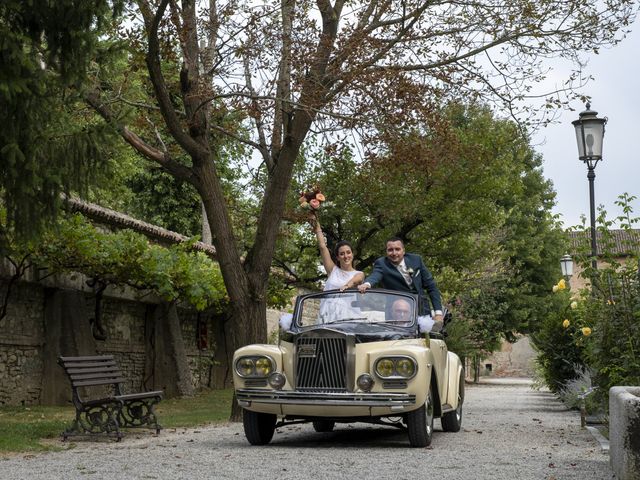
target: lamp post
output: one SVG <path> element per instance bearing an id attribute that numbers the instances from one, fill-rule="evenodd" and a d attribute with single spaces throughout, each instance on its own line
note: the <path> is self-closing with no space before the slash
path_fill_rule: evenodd
<path id="1" fill-rule="evenodd" d="M 567 252 L 560 260 L 562 275 L 566 280 L 570 291 L 570 279 L 573 274 L 573 259 Z"/>
<path id="2" fill-rule="evenodd" d="M 579 114 L 579 119 L 572 122 L 574 126 L 575 130 L 579 154 L 579 159 L 587 165 L 588 169 L 588 174 L 590 202 L 591 240 L 592 266 L 594 270 L 597 269 L 597 251 L 595 217 L 594 187 L 595 173 L 595 168 L 597 164 L 602 158 L 602 152 L 603 140 L 607 118 L 597 118 L 597 112 L 590 109 L 590 103 L 586 103 L 586 110 Z"/>

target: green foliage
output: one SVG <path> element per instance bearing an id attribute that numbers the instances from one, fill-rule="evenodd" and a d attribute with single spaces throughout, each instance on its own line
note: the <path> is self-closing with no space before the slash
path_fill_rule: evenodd
<path id="1" fill-rule="evenodd" d="M 581 330 L 581 313 L 571 307 L 573 303 L 570 292 L 564 286 L 564 279 L 554 287 L 555 295 L 549 297 L 547 301 L 550 306 L 550 313 L 543 321 L 538 331 L 531 335 L 532 343 L 538 354 L 536 358 L 537 370 L 543 381 L 553 393 L 559 393 L 565 388 L 568 382 L 579 377 L 581 370 L 586 369 L 586 349 L 588 341 L 584 339 Z"/>
<path id="2" fill-rule="evenodd" d="M 355 248 L 356 266 L 367 270 L 377 257 L 384 254 L 384 240 L 392 235 L 404 236 L 407 251 L 421 254 L 436 278 L 445 300 L 455 310 L 457 320 L 468 323 L 476 350 L 491 351 L 503 336 L 513 340 L 513 333 L 535 331 L 548 309 L 546 299 L 551 293 L 548 287 L 555 279 L 558 259 L 566 247 L 566 241 L 551 211 L 554 199 L 553 186 L 542 176 L 541 159 L 530 146 L 528 137 L 512 122 L 496 118 L 489 109 L 481 106 L 452 103 L 443 109 L 441 118 L 431 126 L 388 141 L 384 154 L 370 155 L 363 163 L 356 160 L 349 149 L 330 148 L 326 150 L 305 152 L 306 169 L 299 169 L 293 188 L 294 193 L 311 184 L 319 183 L 328 200 L 319 213 L 329 248 L 342 238 L 351 241 Z M 290 259 L 290 270 L 297 275 L 301 283 L 312 283 L 319 278 L 317 267 L 319 260 L 315 239 L 296 208 L 297 198 L 292 193 L 289 206 L 290 223 L 284 229 L 278 257 Z"/>
<path id="3" fill-rule="evenodd" d="M 99 45 L 98 40 L 110 18 L 122 8 L 123 2 L 102 0 L 91 2 L 64 0 L 54 2 L 39 0 L 28 2 L 9 0 L 0 6 L 0 111 L 0 197 L 7 208 L 8 215 L 0 227 L 4 229 L 14 229 L 19 237 L 33 237 L 43 223 L 57 214 L 61 191 L 84 190 L 99 169 L 105 166 L 105 147 L 111 140 L 109 128 L 86 115 L 75 116 L 72 112 L 79 102 L 79 93 L 76 89 L 85 79 L 90 62 L 98 55 Z M 55 66 L 55 73 L 47 67 Z"/>
<path id="4" fill-rule="evenodd" d="M 134 212 L 135 216 L 151 223 L 188 236 L 201 235 L 202 229 L 201 203 L 197 192 L 189 183 L 177 179 L 158 168 L 150 167 L 130 177 L 125 179 L 126 185 L 130 189 L 132 194 L 125 210 Z"/>
<path id="5" fill-rule="evenodd" d="M 602 409 L 607 410 L 607 397 L 610 387 L 618 385 L 635 385 L 640 383 L 640 276 L 638 272 L 640 242 L 632 241 L 625 247 L 627 254 L 621 262 L 619 249 L 612 236 L 613 221 L 608 220 L 605 212 L 601 210 L 599 217 L 600 248 L 604 251 L 597 270 L 592 269 L 591 264 L 588 229 L 585 228 L 584 244 L 574 258 L 582 267 L 582 275 L 589 279 L 593 287 L 585 289 L 571 299 L 568 293 L 561 291 L 556 294 L 554 307 L 538 333 L 532 337 L 539 354 L 537 360 L 544 373 L 544 380 L 553 392 L 560 392 L 586 369 L 592 374 L 591 382 L 598 388 L 595 397 Z M 625 194 L 620 196 L 618 204 L 624 213 L 616 219 L 623 231 L 631 232 L 632 226 L 638 222 L 629 204 L 635 197 Z"/>
<path id="6" fill-rule="evenodd" d="M 201 310 L 212 306 L 221 309 L 227 302 L 226 291 L 218 265 L 203 253 L 193 251 L 189 243 L 168 247 L 150 244 L 144 236 L 128 230 L 109 233 L 101 232 L 78 214 L 61 220 L 57 229 L 48 231 L 41 240 L 32 244 L 29 250 L 36 265 L 47 268 L 51 273 L 75 271 L 110 284 L 127 285 L 139 289 L 148 289 L 168 301 L 186 301 Z"/>

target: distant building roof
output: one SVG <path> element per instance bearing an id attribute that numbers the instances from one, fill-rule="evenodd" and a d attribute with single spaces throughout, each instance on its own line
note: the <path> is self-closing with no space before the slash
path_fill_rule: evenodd
<path id="1" fill-rule="evenodd" d="M 171 244 L 183 243 L 189 240 L 189 237 L 180 234 L 163 228 L 134 218 L 127 215 L 77 198 L 69 197 L 64 197 L 70 211 L 78 212 L 87 217 L 95 221 L 104 225 L 125 229 L 130 229 L 142 234 L 151 239 L 160 243 Z M 194 244 L 194 248 L 205 253 L 211 257 L 215 257 L 216 252 L 214 246 L 198 241 Z"/>
<path id="2" fill-rule="evenodd" d="M 620 229 L 609 230 L 610 238 L 608 244 L 605 246 L 605 240 L 602 232 L 596 231 L 597 254 L 600 255 L 606 250 L 617 256 L 626 256 L 633 252 L 640 253 L 640 229 L 630 229 L 626 230 Z M 571 253 L 573 254 L 587 246 L 590 248 L 591 237 L 590 230 L 585 231 L 575 231 L 567 232 L 570 242 Z"/>

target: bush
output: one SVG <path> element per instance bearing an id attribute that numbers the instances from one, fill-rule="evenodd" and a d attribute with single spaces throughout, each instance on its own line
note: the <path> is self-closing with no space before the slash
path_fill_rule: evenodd
<path id="1" fill-rule="evenodd" d="M 585 244 L 575 259 L 583 266 L 583 275 L 591 280 L 593 287 L 580 292 L 579 296 L 571 298 L 566 290 L 554 287 L 557 291 L 553 313 L 544 321 L 540 331 L 533 336 L 533 342 L 538 352 L 537 363 L 545 384 L 554 392 L 566 396 L 580 383 L 579 379 L 588 371 L 592 372 L 591 380 L 597 389 L 594 398 L 605 412 L 608 408 L 608 391 L 614 385 L 640 385 L 640 274 L 638 270 L 638 255 L 640 251 L 640 242 L 636 239 L 623 246 L 626 251 L 625 263 L 620 263 L 620 245 L 610 232 L 614 223 L 606 219 L 606 212 L 601 209 L 599 217 L 600 248 L 603 252 L 598 269 L 592 269 L 588 243 L 589 236 L 585 234 Z M 622 229 L 629 232 L 628 238 L 634 239 L 632 228 L 640 219 L 633 218 L 630 203 L 636 198 L 625 194 L 619 197 L 618 205 L 622 207 L 624 215 L 616 219 Z"/>
<path id="2" fill-rule="evenodd" d="M 563 279 L 553 289 L 558 292 L 548 300 L 551 304 L 550 313 L 543 321 L 538 331 L 531 335 L 532 343 L 538 354 L 536 358 L 536 372 L 542 376 L 541 381 L 554 393 L 559 394 L 569 382 L 579 377 L 581 370 L 586 369 L 586 345 L 582 331 L 582 323 L 576 310 L 577 305 L 571 297 Z"/>

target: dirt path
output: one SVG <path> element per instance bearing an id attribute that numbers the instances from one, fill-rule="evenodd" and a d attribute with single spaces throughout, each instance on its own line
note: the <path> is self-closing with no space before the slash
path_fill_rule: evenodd
<path id="1" fill-rule="evenodd" d="M 599 444 L 580 426 L 577 412 L 569 411 L 550 394 L 531 390 L 528 384 L 521 383 L 468 386 L 462 431 L 458 433 L 443 433 L 437 420 L 432 446 L 425 449 L 409 449 L 405 431 L 363 424 L 339 425 L 333 433 L 316 433 L 309 424 L 280 428 L 269 446 L 252 448 L 245 440 L 241 425 L 233 424 L 189 430 L 165 431 L 158 437 L 146 435 L 130 435 L 121 442 L 77 442 L 73 448 L 61 452 L 12 457 L 0 461 L 0 478 L 32 480 L 57 478 L 72 479 L 204 479 L 218 478 L 263 480 L 282 479 L 325 478 L 475 480 L 555 480 L 578 479 L 601 480 L 614 478 L 610 468 L 608 454 L 601 452 Z"/>

